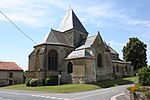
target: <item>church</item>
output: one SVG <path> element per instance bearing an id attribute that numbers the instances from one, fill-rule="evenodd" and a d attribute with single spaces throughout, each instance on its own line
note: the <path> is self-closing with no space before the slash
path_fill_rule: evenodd
<path id="1" fill-rule="evenodd" d="M 66 83 L 80 84 L 81 83 L 90 83 L 99 81 L 104 80 L 111 80 L 117 78 L 133 76 L 133 67 L 131 66 L 131 62 L 127 62 L 119 59 L 119 54 L 111 47 L 104 42 L 101 36 L 100 32 L 98 32 L 94 35 L 92 36 L 88 36 L 89 34 L 80 21 L 72 9 L 69 9 L 60 24 L 58 29 L 57 30 L 51 29 L 51 30 L 43 39 L 40 43 L 34 46 L 34 50 L 33 51 L 29 56 L 29 65 L 27 78 L 37 78 L 41 77 L 44 78 L 48 77 L 52 75 L 61 75 L 61 82 Z M 39 70 L 42 71 L 42 76 L 39 75 Z"/>

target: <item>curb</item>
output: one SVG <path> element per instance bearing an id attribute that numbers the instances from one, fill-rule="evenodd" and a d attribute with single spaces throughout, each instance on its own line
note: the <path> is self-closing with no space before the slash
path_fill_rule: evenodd
<path id="1" fill-rule="evenodd" d="M 116 97 L 120 96 L 125 94 L 126 93 L 123 93 L 116 95 L 112 97 L 111 96 L 111 100 L 116 100 Z"/>

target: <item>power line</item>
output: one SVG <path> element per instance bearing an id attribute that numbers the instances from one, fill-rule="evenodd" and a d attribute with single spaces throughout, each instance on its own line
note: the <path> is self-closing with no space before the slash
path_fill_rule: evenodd
<path id="1" fill-rule="evenodd" d="M 1 11 L 0 11 L 5 18 L 15 27 L 22 33 L 24 34 L 22 35 L 24 35 L 29 39 L 36 44 L 38 44 L 24 32 L 12 21 Z"/>

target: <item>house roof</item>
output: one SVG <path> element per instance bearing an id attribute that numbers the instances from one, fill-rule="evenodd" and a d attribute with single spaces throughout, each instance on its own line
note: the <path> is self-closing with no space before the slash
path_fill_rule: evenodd
<path id="1" fill-rule="evenodd" d="M 50 44 L 63 45 L 70 46 L 68 42 L 67 38 L 64 33 L 51 29 L 51 30 L 43 39 L 38 45 L 43 44 Z"/>
<path id="2" fill-rule="evenodd" d="M 87 50 L 83 49 L 81 50 L 77 50 L 72 52 L 68 55 L 66 59 L 70 59 L 83 58 L 93 58 L 93 57 Z"/>
<path id="3" fill-rule="evenodd" d="M 131 64 L 131 62 L 129 61 L 117 60 L 113 60 L 111 61 L 115 63 L 119 63 L 122 64 L 120 63 L 125 64 L 123 63 L 127 64 Z"/>
<path id="4" fill-rule="evenodd" d="M 117 54 L 118 56 L 118 54 L 112 47 L 108 46 L 108 47 L 110 51 L 110 53 L 115 54 Z"/>
<path id="5" fill-rule="evenodd" d="M 94 36 L 87 37 L 86 41 L 85 39 L 84 41 L 85 41 L 84 45 L 82 45 L 79 47 L 75 49 L 78 50 L 86 48 L 90 48 L 92 44 L 93 44 L 97 36 L 98 35 L 94 35 Z"/>
<path id="6" fill-rule="evenodd" d="M 19 71 L 23 71 L 23 69 L 18 66 L 15 62 L 0 62 L 0 70 L 12 70 Z"/>
<path id="7" fill-rule="evenodd" d="M 64 32 L 71 29 L 75 29 L 80 31 L 83 32 L 88 33 L 80 21 L 77 17 L 72 9 L 69 9 L 65 16 L 60 24 L 58 28 L 59 31 Z"/>

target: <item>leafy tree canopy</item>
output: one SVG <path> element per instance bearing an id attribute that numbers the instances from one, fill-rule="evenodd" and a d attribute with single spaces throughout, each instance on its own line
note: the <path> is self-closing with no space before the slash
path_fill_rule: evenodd
<path id="1" fill-rule="evenodd" d="M 134 38 L 129 38 L 129 42 L 124 46 L 122 51 L 123 53 L 123 59 L 126 61 L 131 61 L 132 66 L 134 66 L 134 70 L 136 71 L 140 68 L 148 66 L 147 65 L 147 57 L 146 53 L 147 49 L 147 45 L 145 44 L 136 37 L 132 37 Z"/>

